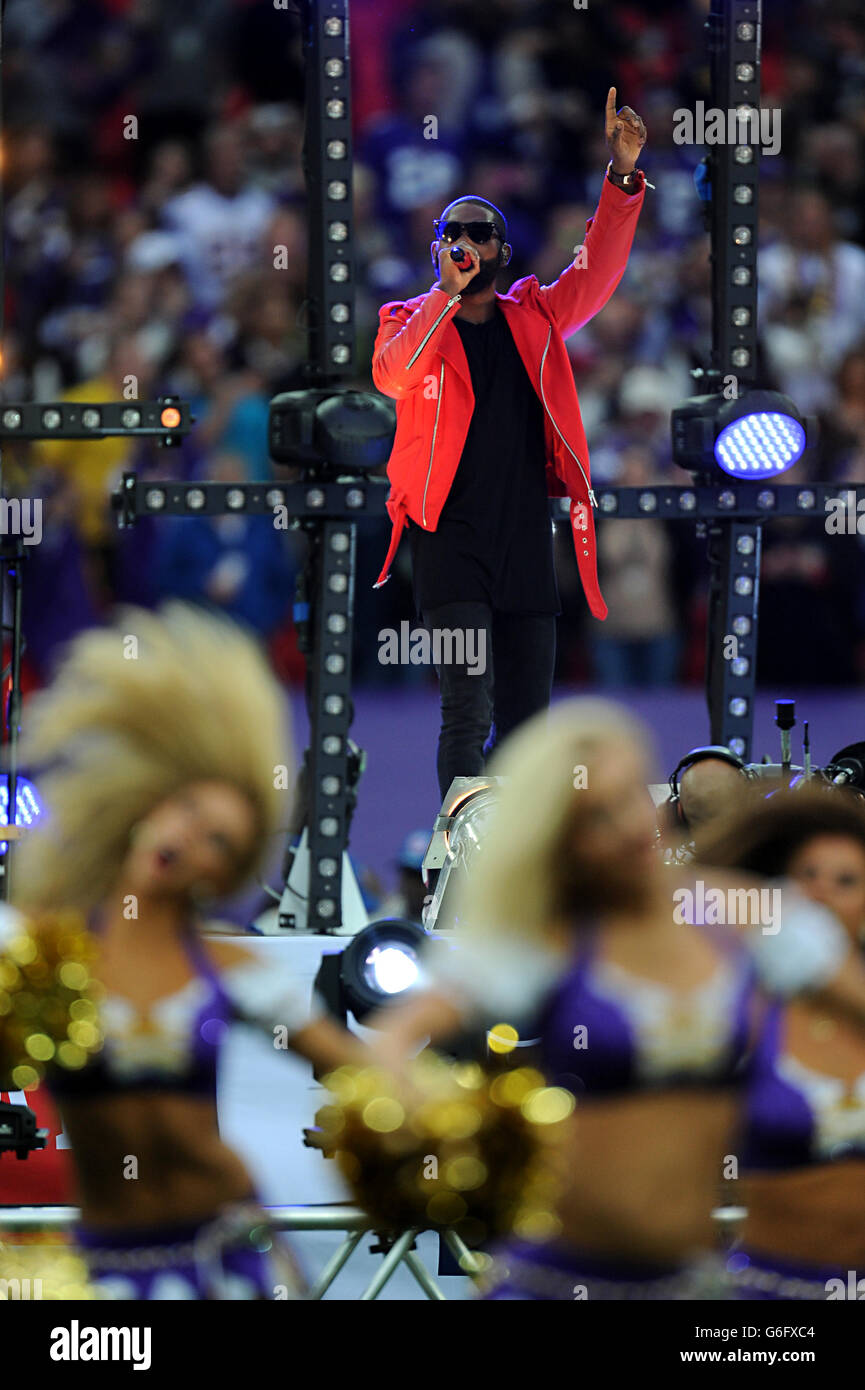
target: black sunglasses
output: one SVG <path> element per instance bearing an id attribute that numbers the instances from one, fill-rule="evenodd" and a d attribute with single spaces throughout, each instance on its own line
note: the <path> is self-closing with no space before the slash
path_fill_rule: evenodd
<path id="1" fill-rule="evenodd" d="M 487 242 L 494 236 L 501 240 L 501 236 L 495 224 L 490 221 L 462 222 L 454 220 L 438 219 L 433 223 L 435 232 L 437 238 L 447 241 L 456 241 L 464 232 L 474 243 L 483 244 Z"/>

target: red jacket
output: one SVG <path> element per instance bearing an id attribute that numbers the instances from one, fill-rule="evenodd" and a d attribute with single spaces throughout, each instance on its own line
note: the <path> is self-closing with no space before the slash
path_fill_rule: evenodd
<path id="1" fill-rule="evenodd" d="M 552 285 L 542 287 L 534 274 L 517 281 L 506 295 L 496 294 L 530 379 L 544 407 L 548 495 L 571 498 L 570 515 L 580 576 L 592 615 L 603 620 L 608 611 L 599 590 L 589 455 L 572 370 L 564 342 L 605 306 L 624 274 L 645 190 L 628 194 L 605 178 L 596 214 L 587 221 L 583 251 Z M 372 378 L 379 391 L 397 400 L 397 428 L 387 471 L 391 487 L 386 505 L 393 524 L 390 545 L 376 588 L 386 581 L 407 518 L 427 530 L 434 531 L 457 470 L 475 404 L 470 373 L 460 338 L 451 321 L 460 306 L 441 289 L 433 289 L 408 301 L 392 301 L 381 307 L 372 363 Z"/>

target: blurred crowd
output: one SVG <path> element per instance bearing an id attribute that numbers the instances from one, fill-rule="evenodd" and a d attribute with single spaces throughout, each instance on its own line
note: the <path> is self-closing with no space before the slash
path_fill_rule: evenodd
<path id="1" fill-rule="evenodd" d="M 4 448 L 6 487 L 44 500 L 43 541 L 28 552 L 25 610 L 28 673 L 35 683 L 46 679 L 60 643 L 125 600 L 152 606 L 170 594 L 219 607 L 259 632 L 285 681 L 303 679 L 290 613 L 303 540 L 257 517 L 147 521 L 118 533 L 108 497 L 126 467 L 164 477 L 264 480 L 274 473 L 265 447 L 268 399 L 301 383 L 305 348 L 306 216 L 301 156 L 303 85 L 299 14 L 265 0 L 187 0 L 181 11 L 161 0 L 6 0 L 4 66 L 5 288 L 4 399 L 145 399 L 171 391 L 191 401 L 197 426 L 175 452 L 123 440 Z M 670 463 L 669 409 L 696 389 L 689 371 L 707 363 L 710 326 L 709 246 L 692 177 L 703 150 L 674 143 L 674 111 L 709 99 L 704 0 L 594 3 L 580 11 L 559 0 L 352 0 L 359 386 L 371 388 L 368 370 L 379 304 L 429 288 L 431 220 L 456 193 L 474 191 L 503 208 L 515 254 L 499 289 L 529 272 L 549 283 L 567 264 L 598 199 L 605 162 L 603 107 L 609 85 L 645 119 L 649 138 L 642 162 L 651 181 L 626 278 L 603 313 L 568 343 L 598 482 L 687 481 Z M 782 110 L 781 151 L 764 161 L 760 200 L 761 376 L 820 421 L 819 440 L 788 480 L 865 481 L 865 29 L 858 0 L 768 0 L 764 7 L 763 106 Z M 702 679 L 707 575 L 704 548 L 691 526 L 641 520 L 600 526 L 601 581 L 611 612 L 603 626 L 585 613 L 568 535 L 559 536 L 559 680 L 613 686 L 698 682 Z M 861 537 L 828 535 L 821 518 L 775 522 L 765 530 L 759 679 L 764 683 L 855 685 L 865 676 L 865 581 Z M 372 592 L 389 533 L 386 518 L 360 528 L 355 673 L 361 685 L 432 679 L 432 672 L 378 663 L 378 632 L 412 616 L 408 552 L 403 546 L 390 585 Z"/>

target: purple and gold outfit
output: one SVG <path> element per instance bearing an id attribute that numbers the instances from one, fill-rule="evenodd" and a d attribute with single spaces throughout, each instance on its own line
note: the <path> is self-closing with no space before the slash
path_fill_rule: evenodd
<path id="1" fill-rule="evenodd" d="M 765 1025 L 767 1063 L 760 1068 L 747 1094 L 743 1170 L 757 1172 L 788 1171 L 814 1164 L 840 1163 L 865 1158 L 865 1072 L 853 1085 L 811 1069 L 786 1052 L 783 1047 L 784 1005 L 772 1004 Z M 740 1297 L 750 1300 L 826 1300 L 829 1281 L 840 1279 L 846 1288 L 848 1271 L 839 1267 L 794 1263 L 748 1247 L 747 1241 L 730 1256 L 728 1263 Z"/>
<path id="2" fill-rule="evenodd" d="M 662 984 L 637 977 L 598 957 L 598 931 L 583 931 L 573 964 L 545 1002 L 537 1023 L 543 1071 L 549 1082 L 571 1091 L 578 1100 L 622 1095 L 639 1090 L 692 1086 L 725 1088 L 742 1086 L 750 1067 L 755 976 L 752 964 L 735 943 L 724 942 L 723 960 L 708 982 L 683 997 Z M 495 1255 L 491 1275 L 485 1280 L 486 1298 L 672 1300 L 726 1297 L 723 1275 L 711 1255 L 684 1265 L 627 1262 L 551 1243 L 538 1246 L 509 1240 Z M 577 1029 L 590 1044 L 580 1049 Z"/>
<path id="3" fill-rule="evenodd" d="M 684 1087 L 738 1088 L 746 1084 L 754 1059 L 753 1006 L 758 1002 L 755 968 L 736 939 L 713 932 L 721 951 L 721 963 L 708 981 L 685 996 L 660 983 L 640 978 L 599 957 L 597 929 L 582 927 L 570 965 L 554 961 L 538 943 L 508 943 L 515 968 L 521 955 L 524 990 L 536 989 L 538 998 L 530 1031 L 539 1039 L 542 1069 L 549 1083 L 568 1089 L 578 1100 Z M 536 1244 L 510 1238 L 493 1253 L 493 1264 L 481 1282 L 487 1300 L 662 1299 L 727 1298 L 727 1283 L 721 1264 L 710 1254 L 687 1264 L 639 1264 L 586 1252 L 555 1242 Z M 456 960 L 445 971 L 454 979 Z"/>
<path id="4" fill-rule="evenodd" d="M 144 1094 L 169 1093 L 216 1101 L 219 1050 L 229 1024 L 238 1020 L 264 1029 L 271 1036 L 275 1022 L 287 1026 L 290 1035 L 311 1020 L 309 1004 L 301 992 L 270 965 L 253 960 L 217 971 L 198 933 L 190 927 L 183 940 L 196 974 L 185 986 L 151 1005 L 145 1027 L 138 1025 L 138 1010 L 128 998 L 108 994 L 99 1005 L 104 1046 L 80 1071 L 52 1070 L 48 1082 L 58 1101 Z M 98 1295 L 111 1299 L 154 1300 L 243 1300 L 273 1298 L 278 1279 L 267 1256 L 272 1244 L 265 1216 L 251 1189 L 247 1200 L 216 1210 L 210 1220 L 169 1226 L 102 1230 L 80 1225 L 75 1235 Z"/>

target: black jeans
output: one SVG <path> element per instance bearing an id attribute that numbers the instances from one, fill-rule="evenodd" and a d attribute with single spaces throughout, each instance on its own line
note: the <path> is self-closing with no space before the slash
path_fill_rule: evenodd
<path id="1" fill-rule="evenodd" d="M 483 775 L 486 756 L 517 726 L 550 704 L 555 659 L 556 621 L 555 615 L 502 613 L 479 601 L 449 603 L 423 612 L 423 621 L 433 636 L 433 656 L 440 685 L 442 721 L 437 758 L 437 772 L 442 800 L 454 776 Z M 436 633 L 468 634 L 462 641 L 440 638 L 437 652 Z"/>

